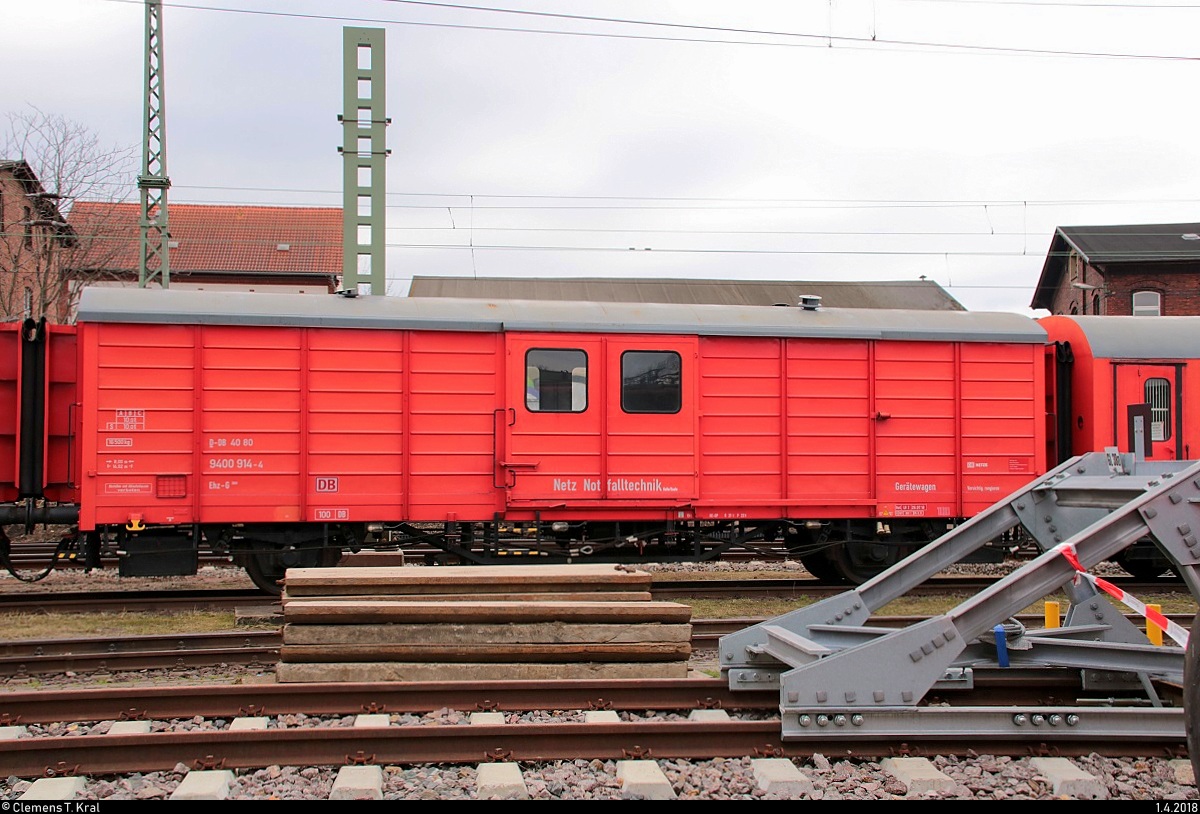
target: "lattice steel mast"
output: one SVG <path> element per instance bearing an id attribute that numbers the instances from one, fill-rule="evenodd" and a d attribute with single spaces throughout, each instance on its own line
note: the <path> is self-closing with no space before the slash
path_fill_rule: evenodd
<path id="1" fill-rule="evenodd" d="M 355 294 L 386 295 L 386 274 L 384 253 L 385 219 L 385 159 L 390 152 L 385 145 L 385 128 L 390 122 L 385 113 L 385 67 L 384 30 L 346 27 L 343 39 L 343 112 L 338 118 L 342 122 L 344 143 L 340 149 L 344 163 L 343 194 L 343 270 L 342 291 Z"/>
<path id="2" fill-rule="evenodd" d="M 162 288 L 169 288 L 168 190 L 171 184 L 167 175 L 163 44 L 161 0 L 145 0 L 146 13 L 145 20 L 145 93 L 143 157 L 142 171 L 138 178 L 140 194 L 140 235 L 139 286 L 143 288 L 157 279 Z"/>

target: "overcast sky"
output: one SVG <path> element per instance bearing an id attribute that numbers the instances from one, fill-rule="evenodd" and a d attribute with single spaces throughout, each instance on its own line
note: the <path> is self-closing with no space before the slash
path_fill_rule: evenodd
<path id="1" fill-rule="evenodd" d="M 341 206 L 342 28 L 385 28 L 388 131 L 388 273 L 392 293 L 403 294 L 412 275 L 684 277 L 784 280 L 936 280 L 969 309 L 1027 312 L 1055 226 L 1200 222 L 1200 5 L 1032 0 L 680 0 L 482 0 L 479 6 L 375 0 L 166 0 L 163 10 L 168 168 L 172 201 Z M 0 113 L 36 107 L 80 121 L 109 143 L 141 145 L 145 14 L 141 0 L 3 0 Z"/>

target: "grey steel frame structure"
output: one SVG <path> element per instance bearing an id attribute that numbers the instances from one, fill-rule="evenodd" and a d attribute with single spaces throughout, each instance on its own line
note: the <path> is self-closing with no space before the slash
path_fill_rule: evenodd
<path id="1" fill-rule="evenodd" d="M 1152 536 L 1194 595 L 1200 598 L 1200 461 L 1153 462 L 1112 449 L 1073 458 L 857 588 L 720 638 L 719 657 L 731 690 L 779 689 L 784 741 L 828 737 L 833 729 L 844 739 L 880 740 L 917 732 L 925 735 L 1015 737 L 1052 741 L 1057 737 L 1183 737 L 1184 711 L 1163 705 L 1154 688 L 1154 680 L 1183 682 L 1184 647 L 1154 644 L 1090 580 L 1082 579 L 1064 550 L 1068 546 L 1085 572 L 1140 539 Z M 975 668 L 1017 668 L 1068 668 L 1081 670 L 1085 688 L 1138 687 L 1145 691 L 1149 709 L 1109 710 L 1100 716 L 1094 707 L 1059 707 L 1051 709 L 955 708 L 921 705 L 934 686 L 970 685 Z M 871 614 L 1017 525 L 1025 529 L 1043 552 L 1023 567 L 944 614 L 898 629 L 867 626 Z M 1015 625 L 1013 615 L 1060 589 L 1067 594 L 1071 605 L 1062 627 L 1034 631 Z"/>

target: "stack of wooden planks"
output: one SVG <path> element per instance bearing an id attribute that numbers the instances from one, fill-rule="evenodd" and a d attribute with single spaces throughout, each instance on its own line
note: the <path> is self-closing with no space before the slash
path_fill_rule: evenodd
<path id="1" fill-rule="evenodd" d="M 283 645 L 276 675 L 279 682 L 435 681 L 616 678 L 686 678 L 691 634 L 691 609 L 685 605 L 651 600 L 651 574 L 620 565 L 514 565 L 504 566 L 300 568 L 286 571 L 283 598 Z"/>

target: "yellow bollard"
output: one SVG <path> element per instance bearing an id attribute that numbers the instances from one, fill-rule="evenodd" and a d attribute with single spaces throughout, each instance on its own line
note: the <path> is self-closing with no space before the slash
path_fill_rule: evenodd
<path id="1" fill-rule="evenodd" d="M 1157 625 L 1147 619 L 1146 624 L 1146 634 L 1152 644 L 1160 647 L 1163 643 L 1163 630 Z M 1161 606 L 1157 604 L 1146 604 L 1147 609 L 1156 612 L 1161 612 Z"/>
<path id="2" fill-rule="evenodd" d="M 1060 627 L 1061 622 L 1059 601 L 1046 600 L 1044 607 L 1045 625 L 1047 629 Z"/>

